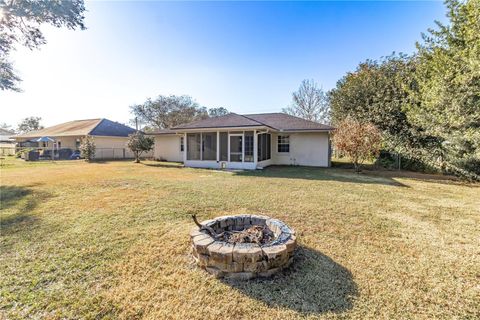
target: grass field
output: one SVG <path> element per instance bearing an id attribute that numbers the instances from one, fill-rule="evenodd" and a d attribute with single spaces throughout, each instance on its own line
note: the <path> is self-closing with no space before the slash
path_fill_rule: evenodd
<path id="1" fill-rule="evenodd" d="M 254 172 L 229 172 L 184 168 L 174 164 L 151 162 L 136 164 L 129 162 L 86 163 L 81 161 L 30 164 L 10 159 L 1 164 L 0 318 L 77 319 L 121 318 L 174 319 L 288 319 L 443 318 L 472 319 L 480 317 L 480 186 L 439 177 L 401 172 L 368 172 L 358 175 L 347 169 L 276 167 Z M 231 213 L 260 213 L 281 219 L 296 229 L 300 241 L 293 267 L 269 280 L 236 282 L 218 280 L 195 267 L 191 257 L 188 233 L 193 224 L 189 216 L 193 212 L 203 219 Z"/>

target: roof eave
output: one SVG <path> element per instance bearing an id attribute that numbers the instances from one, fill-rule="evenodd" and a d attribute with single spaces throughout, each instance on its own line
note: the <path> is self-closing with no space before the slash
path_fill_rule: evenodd
<path id="1" fill-rule="evenodd" d="M 231 130 L 229 131 L 236 130 L 243 130 L 268 129 L 277 131 L 277 129 L 262 125 L 261 126 L 257 125 L 253 125 L 249 126 L 221 126 L 209 127 L 187 128 L 172 128 L 173 131 L 178 132 L 183 132 L 204 131 L 220 131 Z"/>
<path id="2" fill-rule="evenodd" d="M 284 129 L 278 130 L 281 132 L 326 132 L 333 131 L 336 129 L 334 128 L 327 128 L 323 129 Z"/>

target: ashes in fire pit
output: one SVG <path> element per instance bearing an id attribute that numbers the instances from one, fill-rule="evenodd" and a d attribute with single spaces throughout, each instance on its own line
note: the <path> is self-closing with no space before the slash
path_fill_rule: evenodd
<path id="1" fill-rule="evenodd" d="M 274 233 L 266 226 L 255 225 L 240 231 L 231 230 L 233 231 L 225 231 L 216 239 L 230 243 L 254 243 L 264 245 L 270 243 L 274 238 Z"/>
<path id="2" fill-rule="evenodd" d="M 254 215 L 238 215 L 234 216 L 225 216 L 199 223 L 194 215 L 192 217 L 197 227 L 190 232 L 192 242 L 193 254 L 199 266 L 218 277 L 241 279 L 250 279 L 256 277 L 268 277 L 290 265 L 293 260 L 293 252 L 296 246 L 296 239 L 295 232 L 281 221 L 264 216 Z"/>

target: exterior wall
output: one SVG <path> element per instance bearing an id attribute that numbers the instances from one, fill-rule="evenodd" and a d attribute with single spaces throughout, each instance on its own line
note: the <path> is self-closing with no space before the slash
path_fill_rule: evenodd
<path id="1" fill-rule="evenodd" d="M 128 137 L 109 137 L 93 136 L 93 139 L 97 148 L 127 148 L 127 145 Z"/>
<path id="2" fill-rule="evenodd" d="M 76 139 L 81 139 L 81 137 L 80 136 L 76 137 L 69 136 L 67 137 L 57 137 L 53 138 L 58 142 L 59 140 L 61 144 L 61 148 L 68 148 L 74 150 L 76 150 Z M 49 147 L 51 147 L 51 143 L 49 143 Z"/>
<path id="3" fill-rule="evenodd" d="M 330 165 L 329 156 L 329 134 L 326 132 L 321 132 L 317 133 L 293 133 L 277 134 L 279 133 L 272 134 L 272 164 L 279 165 L 289 165 L 312 166 L 327 167 Z M 278 153 L 278 135 L 290 135 L 290 152 L 286 153 Z"/>
<path id="4" fill-rule="evenodd" d="M 95 159 L 119 159 L 134 158 L 134 154 L 127 146 L 128 137 L 115 137 L 97 136 L 93 136 L 94 144 L 95 142 L 96 148 Z M 153 151 L 149 151 L 151 152 L 141 154 L 141 157 L 153 157 Z"/>
<path id="5" fill-rule="evenodd" d="M 183 162 L 183 155 L 184 151 L 181 151 L 180 147 L 181 143 L 181 137 L 178 135 L 156 135 L 155 138 L 154 155 L 153 155 L 155 159 L 170 161 L 175 162 Z"/>

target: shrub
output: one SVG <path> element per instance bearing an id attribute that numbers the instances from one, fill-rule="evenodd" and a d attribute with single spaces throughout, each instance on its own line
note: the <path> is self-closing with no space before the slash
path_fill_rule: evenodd
<path id="1" fill-rule="evenodd" d="M 358 121 L 349 117 L 339 122 L 333 136 L 333 140 L 336 150 L 348 157 L 352 162 L 356 171 L 359 172 L 361 166 L 365 160 L 378 156 L 381 146 L 382 137 L 380 132 L 377 127 L 370 123 Z"/>
<path id="2" fill-rule="evenodd" d="M 143 152 L 147 152 L 153 149 L 154 143 L 154 139 L 151 137 L 145 135 L 144 133 L 140 132 L 136 132 L 130 135 L 129 134 L 129 139 L 127 143 L 128 148 L 134 153 L 135 157 L 135 162 L 138 163 L 140 162 L 140 157 Z"/>
<path id="3" fill-rule="evenodd" d="M 83 138 L 82 137 L 79 149 L 82 157 L 87 161 L 89 161 L 93 159 L 95 155 L 96 147 L 93 139 L 91 136 L 87 136 Z"/>

